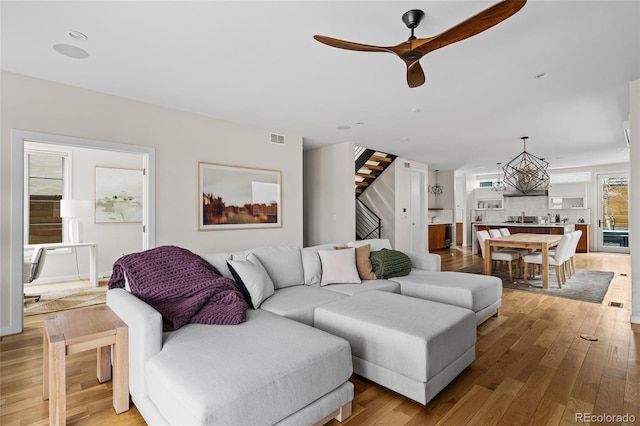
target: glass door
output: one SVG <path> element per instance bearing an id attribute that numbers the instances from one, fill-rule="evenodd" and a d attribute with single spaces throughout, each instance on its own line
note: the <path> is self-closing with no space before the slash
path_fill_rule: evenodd
<path id="1" fill-rule="evenodd" d="M 598 251 L 610 252 L 629 253 L 628 203 L 628 189 L 629 177 L 628 173 L 621 173 L 617 174 L 605 174 L 597 175 L 598 189 L 597 242 Z"/>

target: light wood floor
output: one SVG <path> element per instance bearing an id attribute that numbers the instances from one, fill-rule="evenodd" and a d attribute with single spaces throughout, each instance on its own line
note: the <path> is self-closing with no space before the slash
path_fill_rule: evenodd
<path id="1" fill-rule="evenodd" d="M 628 324 L 631 299 L 630 259 L 629 255 L 595 254 L 577 255 L 577 268 L 615 271 L 616 275 L 602 305 L 507 290 L 503 292 L 503 305 L 499 317 L 490 319 L 479 327 L 475 362 L 425 407 L 362 378 L 352 377 L 356 389 L 352 415 L 343 425 L 419 425 L 558 424 L 575 423 L 575 413 L 631 415 L 640 423 L 640 327 Z M 0 344 L 0 425 L 48 425 L 48 404 L 41 398 L 42 376 L 42 316 L 26 317 L 24 333 L 5 337 Z M 144 425 L 134 405 L 127 413 L 116 415 L 111 407 L 111 382 L 99 384 L 95 376 L 96 356 L 94 350 L 68 356 L 67 378 L 68 396 L 68 425 Z M 452 250 L 441 253 L 443 270 L 455 270 L 482 260 L 464 251 Z M 581 339 L 580 334 L 594 334 L 600 340 L 592 342 Z M 608 307 L 608 301 L 622 302 L 623 308 Z"/>

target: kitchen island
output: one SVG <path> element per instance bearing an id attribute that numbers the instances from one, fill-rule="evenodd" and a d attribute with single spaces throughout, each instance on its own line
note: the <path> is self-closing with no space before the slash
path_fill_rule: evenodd
<path id="1" fill-rule="evenodd" d="M 479 247 L 476 234 L 476 231 L 503 228 L 508 228 L 511 234 L 523 233 L 544 234 L 550 234 L 563 235 L 563 234 L 575 231 L 575 224 L 571 223 L 550 223 L 546 224 L 528 223 L 496 222 L 472 222 L 472 243 L 473 253 L 476 254 L 479 252 Z"/>

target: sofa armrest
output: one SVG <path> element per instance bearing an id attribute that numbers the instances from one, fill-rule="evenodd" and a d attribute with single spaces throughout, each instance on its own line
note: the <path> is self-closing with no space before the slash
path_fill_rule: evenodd
<path id="1" fill-rule="evenodd" d="M 107 305 L 128 325 L 129 347 L 129 390 L 134 402 L 146 397 L 146 381 L 144 375 L 146 362 L 161 351 L 163 335 L 162 328 L 162 317 L 159 312 L 132 294 L 121 288 L 107 290 Z"/>
<path id="2" fill-rule="evenodd" d="M 425 252 L 405 252 L 410 259 L 414 268 L 427 270 L 437 272 L 441 272 L 441 258 L 439 255 Z"/>

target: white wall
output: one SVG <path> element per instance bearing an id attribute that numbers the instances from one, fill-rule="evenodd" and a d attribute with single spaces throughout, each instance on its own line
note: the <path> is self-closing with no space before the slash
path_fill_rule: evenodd
<path id="1" fill-rule="evenodd" d="M 467 202 L 467 190 L 466 192 L 467 179 L 465 174 L 454 174 L 454 200 L 455 204 L 454 213 L 454 222 L 462 222 L 462 244 L 464 247 L 467 243 L 466 231 L 468 223 L 466 219 L 466 215 L 468 211 Z M 457 231 L 454 231 L 455 238 L 457 238 Z"/>
<path id="2" fill-rule="evenodd" d="M 430 208 L 440 208 L 453 210 L 455 207 L 455 190 L 454 192 L 455 184 L 454 171 L 448 170 L 443 171 L 439 171 L 437 175 L 438 184 L 443 187 L 443 193 L 437 197 L 429 191 L 428 202 Z M 434 170 L 433 172 L 429 172 L 429 177 L 428 179 L 431 185 L 436 185 L 436 174 Z"/>
<path id="3" fill-rule="evenodd" d="M 632 297 L 631 322 L 640 324 L 640 213 L 635 213 L 640 211 L 640 80 L 636 80 L 630 83 L 630 112 L 631 138 L 630 161 L 631 165 L 630 186 L 630 239 L 632 274 Z"/>
<path id="4" fill-rule="evenodd" d="M 334 242 L 347 242 L 355 239 L 355 201 L 354 144 L 348 142 L 306 151 L 304 153 L 304 245 L 309 246 Z"/>
<path id="5" fill-rule="evenodd" d="M 2 335 L 15 328 L 15 324 L 10 324 L 12 291 L 10 284 L 10 224 L 11 128 L 156 148 L 156 245 L 173 244 L 186 247 L 196 252 L 209 252 L 246 249 L 252 247 L 276 244 L 301 246 L 303 241 L 302 138 L 297 135 L 286 134 L 286 145 L 279 145 L 268 142 L 270 129 L 261 129 L 223 121 L 201 115 L 170 109 L 6 72 L 2 72 L 0 154 L 0 229 L 2 237 L 0 244 L 0 328 Z M 282 170 L 283 228 L 270 229 L 198 232 L 196 226 L 196 207 L 199 200 L 196 187 L 196 165 L 198 161 Z"/>

